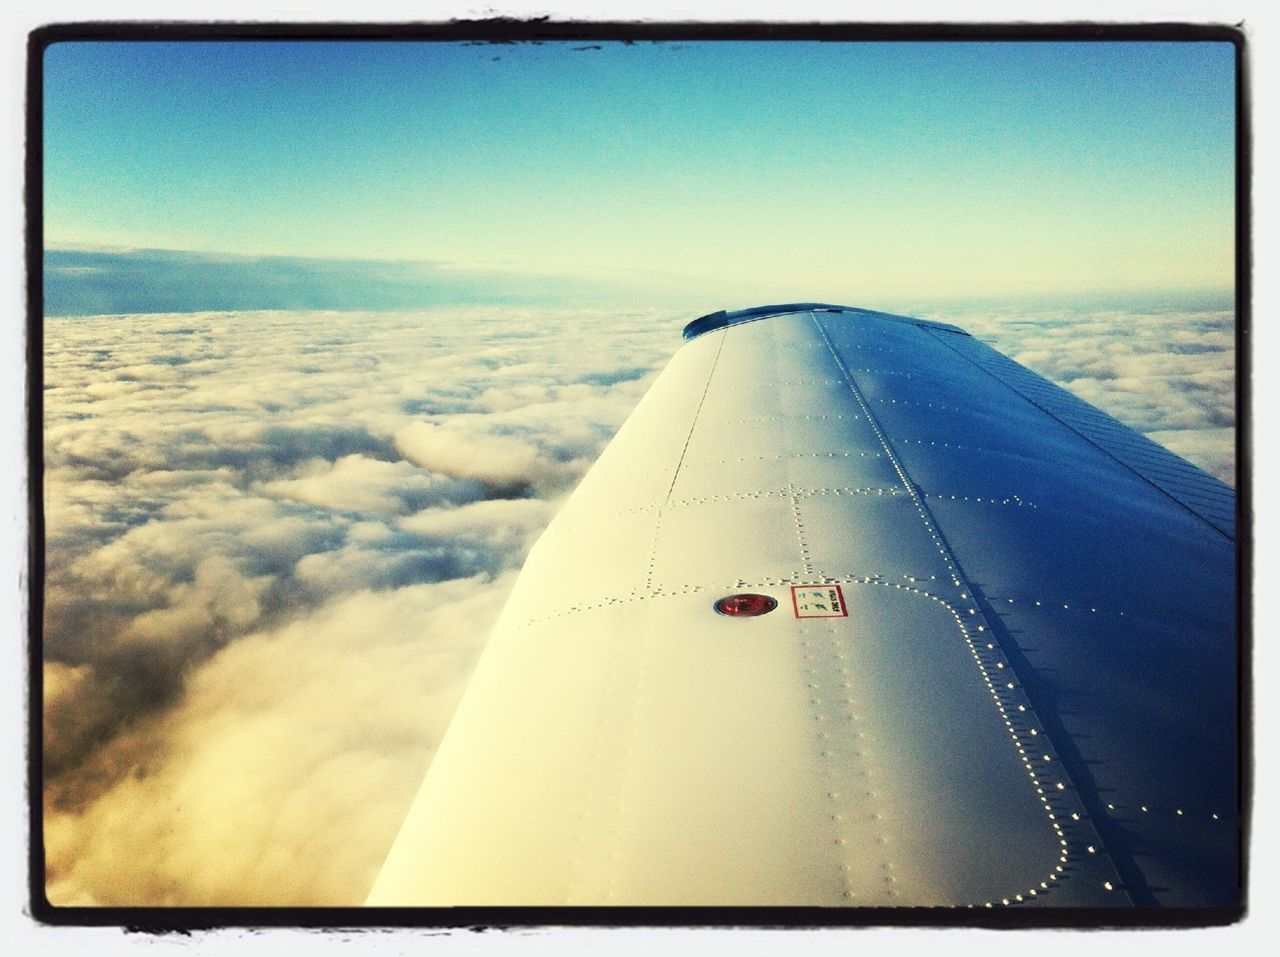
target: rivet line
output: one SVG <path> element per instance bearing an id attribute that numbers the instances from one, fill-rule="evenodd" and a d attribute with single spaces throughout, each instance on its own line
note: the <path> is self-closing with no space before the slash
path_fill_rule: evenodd
<path id="1" fill-rule="evenodd" d="M 1044 793 L 1040 783 L 1040 775 L 1028 755 L 1032 743 L 1025 717 L 1029 703 L 1019 700 L 1017 682 L 994 679 L 1001 669 L 996 667 L 998 654 L 981 654 L 966 624 L 966 616 L 977 616 L 977 609 L 970 605 L 969 588 L 962 581 L 959 570 L 934 521 L 927 511 L 914 483 L 910 480 L 844 363 L 835 349 L 829 336 L 815 314 L 810 313 L 810 317 L 842 374 L 851 393 L 861 409 L 907 493 L 912 499 L 919 516 L 965 605 L 965 615 L 951 602 L 936 596 L 931 596 L 946 608 L 957 624 L 1010 736 L 1014 747 L 1038 796 L 1061 851 L 1055 868 L 1040 885 L 1043 890 L 1056 883 L 1068 862 L 1070 846 L 1055 812 L 1059 810 Z M 1052 762 L 1052 755 L 1041 745 L 1042 760 Z M 1010 899 L 1003 898 L 1001 904 L 1008 907 Z M 994 642 L 986 652 L 995 652 Z M 1010 706 L 1018 709 L 1011 713 Z"/>

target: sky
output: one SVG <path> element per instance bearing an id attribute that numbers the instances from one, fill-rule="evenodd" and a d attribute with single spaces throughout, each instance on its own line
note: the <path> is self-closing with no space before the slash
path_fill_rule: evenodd
<path id="1" fill-rule="evenodd" d="M 856 301 L 908 295 L 953 296 L 1231 287 L 1234 261 L 1234 48 L 1228 43 L 595 43 L 479 45 L 444 43 L 75 43 L 54 44 L 45 54 L 45 242 L 71 250 L 178 250 L 223 256 L 419 262 L 439 269 L 483 272 L 482 288 L 533 276 L 685 302 L 696 296 Z M 85 283 L 84 271 L 61 274 L 62 281 Z"/>
<path id="2" fill-rule="evenodd" d="M 528 46 L 238 44 L 52 47 L 46 58 L 44 436 L 46 479 L 45 759 L 50 892 L 61 903 L 359 904 L 413 795 L 526 550 L 680 343 L 679 327 L 701 312 L 771 301 L 823 299 L 953 321 L 1226 480 L 1235 478 L 1232 49 L 1226 45 L 640 45 L 578 50 Z"/>

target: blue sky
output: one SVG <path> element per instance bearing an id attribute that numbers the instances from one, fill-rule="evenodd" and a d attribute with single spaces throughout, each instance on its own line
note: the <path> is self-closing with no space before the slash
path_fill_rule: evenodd
<path id="1" fill-rule="evenodd" d="M 46 245 L 62 247 L 160 248 L 248 256 L 423 260 L 475 273 L 569 277 L 670 291 L 739 288 L 744 296 L 879 301 L 911 295 L 958 296 L 1135 289 L 1230 288 L 1234 254 L 1234 49 L 1227 43 L 717 43 L 500 45 L 234 42 L 230 43 L 66 43 L 48 49 L 45 64 Z"/>

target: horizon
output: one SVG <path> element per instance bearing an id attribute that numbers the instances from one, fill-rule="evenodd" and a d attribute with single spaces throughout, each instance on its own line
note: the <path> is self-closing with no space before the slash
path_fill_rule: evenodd
<path id="1" fill-rule="evenodd" d="M 256 255 L 157 248 L 49 246 L 44 250 L 43 311 L 47 317 L 94 316 L 182 312 L 320 309 L 335 311 L 408 310 L 457 305 L 600 307 L 604 306 L 689 308 L 691 319 L 707 311 L 785 301 L 835 301 L 903 313 L 928 309 L 1022 306 L 1034 310 L 1054 306 L 1077 309 L 1120 308 L 1140 310 L 1191 309 L 1235 309 L 1236 291 L 1233 285 L 1206 286 L 1081 288 L 1066 292 L 1038 289 L 999 293 L 865 295 L 822 295 L 823 290 L 762 289 L 759 296 L 728 281 L 688 282 L 688 277 L 656 276 L 647 284 L 639 277 L 610 282 L 585 275 L 489 271 L 429 260 Z"/>

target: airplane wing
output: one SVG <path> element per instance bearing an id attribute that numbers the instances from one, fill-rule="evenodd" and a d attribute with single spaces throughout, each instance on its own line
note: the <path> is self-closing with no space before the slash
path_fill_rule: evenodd
<path id="1" fill-rule="evenodd" d="M 952 326 L 852 308 L 808 303 L 712 314 L 688 325 L 684 344 L 535 546 L 370 897 L 370 905 L 772 905 L 882 907 L 1239 907 L 1240 881 L 1235 505 L 1233 490 Z"/>

